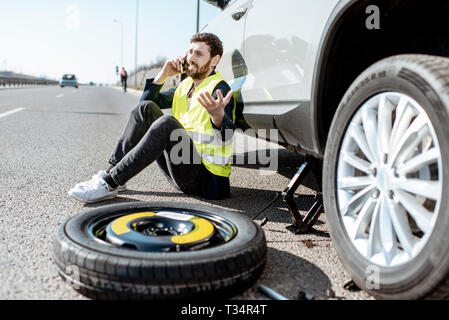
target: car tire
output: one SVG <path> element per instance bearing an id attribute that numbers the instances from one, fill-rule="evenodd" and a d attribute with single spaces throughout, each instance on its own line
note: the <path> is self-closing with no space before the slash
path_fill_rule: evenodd
<path id="1" fill-rule="evenodd" d="M 449 58 L 425 55 L 398 55 L 377 62 L 361 74 L 348 89 L 338 107 L 331 125 L 324 154 L 323 183 L 324 203 L 328 226 L 334 246 L 343 265 L 357 285 L 378 299 L 440 299 L 449 297 L 449 242 L 447 236 L 449 229 L 449 189 Z"/>
<path id="2" fill-rule="evenodd" d="M 219 297 L 229 297 L 246 289 L 258 279 L 265 265 L 267 249 L 264 234 L 260 227 L 245 215 L 204 206 L 176 203 L 165 203 L 134 202 L 104 206 L 81 213 L 71 218 L 62 225 L 54 241 L 53 254 L 57 269 L 62 278 L 79 292 L 88 297 L 96 299 L 212 299 Z M 109 234 L 116 234 L 105 226 L 116 223 L 121 219 L 133 219 L 140 214 L 145 215 L 149 212 L 157 214 L 165 220 L 175 221 L 164 216 L 189 214 L 196 218 L 201 217 L 213 223 L 216 228 L 214 232 L 223 232 L 224 238 L 231 238 L 221 243 L 187 251 L 157 251 L 152 248 L 143 250 L 134 248 L 128 243 L 114 245 L 108 240 Z M 145 241 L 150 238 L 157 240 L 166 238 L 162 236 L 151 237 L 146 235 Z M 126 223 L 135 225 L 145 220 L 134 220 Z M 132 232 L 124 233 L 135 236 Z M 190 236 L 191 231 L 184 236 Z"/>

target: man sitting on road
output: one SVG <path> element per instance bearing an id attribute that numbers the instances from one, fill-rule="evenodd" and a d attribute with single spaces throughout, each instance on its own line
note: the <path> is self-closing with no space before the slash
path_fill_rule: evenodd
<path id="1" fill-rule="evenodd" d="M 133 110 L 122 134 L 108 162 L 111 166 L 105 171 L 100 171 L 89 180 L 78 184 L 68 192 L 70 196 L 82 202 L 91 203 L 116 197 L 119 190 L 124 188 L 126 182 L 156 160 L 162 171 L 177 188 L 187 194 L 199 196 L 208 199 L 222 199 L 228 197 L 230 192 L 229 178 L 231 169 L 232 145 L 232 136 L 235 118 L 233 92 L 215 68 L 220 61 L 223 51 L 222 43 L 218 37 L 208 32 L 193 35 L 188 53 L 185 59 L 180 57 L 167 61 L 157 76 L 147 80 L 143 94 L 137 107 Z M 170 77 L 180 74 L 185 65 L 187 78 L 175 89 L 160 92 L 165 81 Z M 164 115 L 160 109 L 171 107 L 171 115 Z"/>

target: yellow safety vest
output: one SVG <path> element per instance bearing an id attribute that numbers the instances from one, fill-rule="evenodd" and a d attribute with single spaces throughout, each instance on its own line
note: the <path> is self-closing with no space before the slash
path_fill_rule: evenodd
<path id="1" fill-rule="evenodd" d="M 208 92 L 212 95 L 214 89 L 219 82 L 224 80 L 220 74 L 217 72 L 204 80 L 193 92 L 189 109 L 188 102 L 188 93 L 193 83 L 192 77 L 189 77 L 182 81 L 175 92 L 172 107 L 171 115 L 175 117 L 183 126 L 186 129 L 193 141 L 197 151 L 201 156 L 202 162 L 209 171 L 214 174 L 220 176 L 229 177 L 231 170 L 232 148 L 232 138 L 225 142 L 219 137 L 216 134 L 211 123 L 210 115 L 198 100 L 199 93 Z M 235 123 L 235 102 L 234 100 L 233 121 Z"/>

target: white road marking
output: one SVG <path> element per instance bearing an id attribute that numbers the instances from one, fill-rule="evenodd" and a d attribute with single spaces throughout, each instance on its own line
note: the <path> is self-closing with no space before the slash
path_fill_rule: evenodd
<path id="1" fill-rule="evenodd" d="M 60 98 L 64 96 L 64 94 L 60 94 L 56 96 L 56 98 Z"/>
<path id="2" fill-rule="evenodd" d="M 14 113 L 24 110 L 24 108 L 16 108 L 18 109 L 11 110 L 7 112 L 0 114 L 0 118 L 5 117 Z"/>

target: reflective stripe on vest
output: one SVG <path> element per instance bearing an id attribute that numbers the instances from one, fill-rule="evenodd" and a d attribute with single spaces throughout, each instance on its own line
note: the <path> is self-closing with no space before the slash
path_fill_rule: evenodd
<path id="1" fill-rule="evenodd" d="M 232 157 L 232 138 L 224 141 L 217 135 L 211 123 L 209 114 L 198 101 L 199 94 L 203 92 L 208 92 L 212 95 L 215 88 L 218 83 L 224 80 L 218 72 L 213 75 L 203 80 L 193 93 L 189 109 L 187 95 L 193 83 L 192 78 L 188 77 L 179 85 L 175 92 L 172 107 L 172 114 L 183 126 L 186 129 L 195 145 L 197 152 L 201 155 L 202 161 L 206 168 L 214 174 L 227 177 L 230 175 L 231 167 L 230 161 Z"/>
<path id="2" fill-rule="evenodd" d="M 215 135 L 211 135 L 203 133 L 201 133 L 193 131 L 187 131 L 191 138 L 193 140 L 197 142 L 219 146 L 226 146 L 232 144 L 232 139 L 228 139 L 227 141 L 224 141 L 217 136 Z"/>

